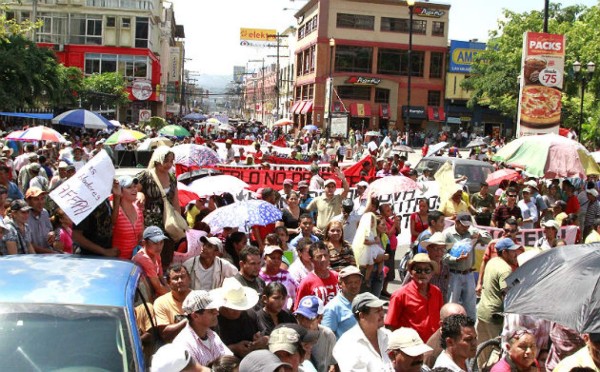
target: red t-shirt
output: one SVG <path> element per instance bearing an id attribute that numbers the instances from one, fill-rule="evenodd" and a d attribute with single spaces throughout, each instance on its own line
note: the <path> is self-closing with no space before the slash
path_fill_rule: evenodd
<path id="1" fill-rule="evenodd" d="M 113 235 L 112 246 L 120 250 L 119 258 L 131 260 L 134 248 L 140 243 L 144 227 L 144 217 L 142 208 L 134 204 L 137 215 L 136 223 L 133 223 L 127 218 L 122 209 L 119 209 L 117 221 L 113 229 Z"/>
<path id="2" fill-rule="evenodd" d="M 428 298 L 423 297 L 419 292 L 415 281 L 411 280 L 408 284 L 395 291 L 390 299 L 388 311 L 385 318 L 385 325 L 389 327 L 393 330 L 403 327 L 415 328 L 422 340 L 429 339 L 439 327 L 440 319 L 440 310 L 444 303 L 442 294 L 439 288 L 434 285 L 429 284 Z"/>
<path id="3" fill-rule="evenodd" d="M 141 249 L 133 258 L 132 261 L 140 266 L 147 277 L 150 278 L 158 277 L 159 278 L 163 276 L 163 272 L 161 259 L 160 255 L 156 255 L 155 261 L 147 255 L 145 249 Z"/>
<path id="4" fill-rule="evenodd" d="M 330 270 L 330 274 L 328 278 L 323 279 L 319 277 L 313 272 L 309 273 L 301 282 L 297 292 L 294 307 L 295 310 L 303 297 L 313 295 L 319 297 L 325 305 L 334 297 L 338 294 L 338 273 L 334 271 Z"/>
<path id="5" fill-rule="evenodd" d="M 579 212 L 580 208 L 580 204 L 577 197 L 574 194 L 567 199 L 567 202 L 565 212 L 567 214 L 575 213 L 576 214 Z"/>

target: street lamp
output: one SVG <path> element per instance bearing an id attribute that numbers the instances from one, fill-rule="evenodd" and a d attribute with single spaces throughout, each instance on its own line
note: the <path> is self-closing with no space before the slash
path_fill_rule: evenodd
<path id="1" fill-rule="evenodd" d="M 407 100 L 407 105 L 406 122 L 410 127 L 410 115 L 411 103 L 411 99 L 412 67 L 412 49 L 413 27 L 413 20 L 415 0 L 407 0 L 407 4 L 409 9 L 409 32 L 408 67 L 408 77 Z M 409 128 L 404 129 L 408 132 Z"/>
<path id="2" fill-rule="evenodd" d="M 332 123 L 333 101 L 333 76 L 332 78 L 333 70 L 334 53 L 335 43 L 335 39 L 330 37 L 329 42 L 330 51 L 329 66 L 329 98 L 328 96 L 329 103 L 328 112 L 329 110 L 328 117 L 328 122 L 326 134 L 326 138 L 329 139 L 330 135 L 331 127 Z"/>
<path id="3" fill-rule="evenodd" d="M 595 63 L 589 62 L 585 71 L 582 71 L 582 66 L 580 62 L 577 61 L 573 63 L 573 70 L 575 75 L 575 79 L 579 81 L 581 85 L 581 91 L 580 95 L 581 97 L 580 104 L 579 123 L 578 134 L 580 142 L 582 142 L 582 135 L 583 113 L 583 108 L 585 91 L 587 83 L 592 79 L 595 68 Z"/>

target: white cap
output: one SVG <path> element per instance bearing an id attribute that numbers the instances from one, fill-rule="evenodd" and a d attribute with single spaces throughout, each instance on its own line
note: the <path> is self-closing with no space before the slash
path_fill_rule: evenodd
<path id="1" fill-rule="evenodd" d="M 184 370 L 190 363 L 192 359 L 190 353 L 182 346 L 177 344 L 169 343 L 161 347 L 152 357 L 150 372 L 171 372 Z"/>
<path id="2" fill-rule="evenodd" d="M 390 351 L 399 349 L 404 353 L 412 357 L 418 356 L 433 350 L 430 346 L 426 345 L 422 340 L 419 335 L 413 328 L 402 327 L 392 332 L 391 336 L 389 338 L 387 350 Z"/>

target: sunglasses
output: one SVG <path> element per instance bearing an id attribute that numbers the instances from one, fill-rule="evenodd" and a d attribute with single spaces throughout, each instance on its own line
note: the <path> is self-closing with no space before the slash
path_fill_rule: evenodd
<path id="1" fill-rule="evenodd" d="M 513 234 L 518 232 L 518 229 L 505 229 L 503 230 L 507 233 L 509 233 Z"/>
<path id="2" fill-rule="evenodd" d="M 517 195 L 515 194 L 509 194 L 506 196 L 511 197 L 517 197 Z"/>
<path id="3" fill-rule="evenodd" d="M 413 269 L 413 271 L 417 274 L 430 274 L 432 271 L 432 269 L 428 268 L 424 269 Z"/>

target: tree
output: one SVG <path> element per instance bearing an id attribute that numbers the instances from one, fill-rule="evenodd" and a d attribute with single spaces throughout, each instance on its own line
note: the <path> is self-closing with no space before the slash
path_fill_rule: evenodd
<path id="1" fill-rule="evenodd" d="M 126 81 L 124 77 L 117 72 L 94 74 L 84 78 L 81 93 L 82 105 L 87 108 L 103 106 L 114 107 L 121 104 L 125 104 L 129 103 L 128 94 L 126 90 Z"/>
<path id="2" fill-rule="evenodd" d="M 9 17 L 11 13 L 8 4 L 4 3 L 0 3 L 0 42 L 10 42 L 10 38 L 13 36 L 24 36 L 28 33 L 34 29 L 42 26 L 43 23 L 40 19 L 36 22 L 31 22 L 30 20 L 26 20 L 22 22 L 18 22 L 13 18 Z M 20 0 L 17 1 L 21 4 Z"/>

